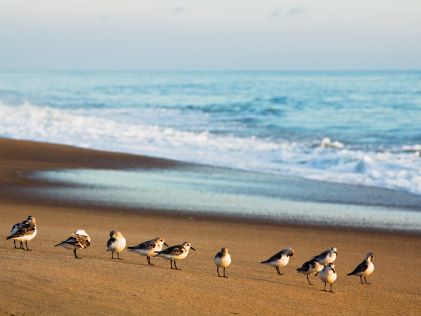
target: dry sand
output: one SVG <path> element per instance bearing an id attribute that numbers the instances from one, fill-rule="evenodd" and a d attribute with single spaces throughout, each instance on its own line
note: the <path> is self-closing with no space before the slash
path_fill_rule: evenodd
<path id="1" fill-rule="evenodd" d="M 153 211 L 136 212 L 124 210 L 70 205 L 60 206 L 60 200 L 53 203 L 34 197 L 29 200 L 19 196 L 19 189 L 46 184 L 19 177 L 22 171 L 68 167 L 116 168 L 139 167 L 172 167 L 175 162 L 128 155 L 86 150 L 66 146 L 8 140 L 0 140 L 0 314 L 9 315 L 41 314 L 45 315 L 104 314 L 240 314 L 249 315 L 288 314 L 354 314 L 421 315 L 421 239 L 420 235 L 344 230 L 331 228 L 299 227 L 288 225 L 269 225 L 231 220 L 195 218 L 180 215 L 167 217 Z M 170 245 L 189 240 L 197 250 L 190 253 L 187 259 L 179 262 L 180 271 L 170 270 L 169 262 L 159 258 L 151 259 L 155 266 L 146 266 L 146 258 L 124 251 L 121 256 L 123 260 L 111 260 L 105 248 L 109 230 L 120 230 L 131 245 L 162 234 Z M 313 277 L 314 286 L 309 286 L 304 276 L 294 270 L 309 258 L 332 245 L 338 248 L 336 267 L 338 275 L 334 294 L 322 292 L 322 283 Z M 13 242 L 4 240 L 12 225 L 29 215 L 36 216 L 39 231 L 38 236 L 30 244 L 31 252 L 13 249 Z M 71 251 L 53 246 L 78 228 L 84 228 L 92 238 L 92 246 L 79 252 L 83 260 L 75 260 Z M 279 277 L 274 269 L 258 263 L 285 246 L 294 247 L 296 254 L 284 270 L 285 275 Z M 376 269 L 370 280 L 372 285 L 360 285 L 359 278 L 346 276 L 363 258 L 370 249 L 375 252 L 374 262 Z M 223 246 L 228 247 L 234 260 L 227 272 L 229 279 L 217 278 L 212 256 Z"/>

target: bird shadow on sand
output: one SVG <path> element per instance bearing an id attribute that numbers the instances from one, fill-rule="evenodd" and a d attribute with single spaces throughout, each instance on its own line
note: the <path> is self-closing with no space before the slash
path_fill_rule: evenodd
<path id="1" fill-rule="evenodd" d="M 273 284 L 277 284 L 289 286 L 292 286 L 292 284 L 288 282 L 282 282 L 282 277 L 278 277 L 280 278 L 278 280 L 274 279 L 268 279 L 256 277 L 249 276 L 243 275 L 237 275 L 232 278 L 235 278 L 249 280 L 253 281 L 264 282 Z"/>

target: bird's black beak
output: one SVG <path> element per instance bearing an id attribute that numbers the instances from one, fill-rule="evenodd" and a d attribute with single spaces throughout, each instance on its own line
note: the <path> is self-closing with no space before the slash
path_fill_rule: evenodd
<path id="1" fill-rule="evenodd" d="M 196 251 L 196 249 L 192 247 L 189 247 L 193 250 Z"/>
<path id="2" fill-rule="evenodd" d="M 170 247 L 169 246 L 165 241 L 164 244 L 166 247 Z"/>

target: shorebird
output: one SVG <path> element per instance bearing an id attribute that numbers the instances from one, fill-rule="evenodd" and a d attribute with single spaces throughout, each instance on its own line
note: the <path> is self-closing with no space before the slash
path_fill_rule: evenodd
<path id="1" fill-rule="evenodd" d="M 315 274 L 313 275 L 317 276 L 319 272 L 323 269 L 323 266 L 315 259 L 311 259 L 303 264 L 301 267 L 296 269 L 298 273 L 302 273 L 302 274 L 306 275 L 309 285 L 314 285 L 310 282 L 309 277 L 309 276 Z"/>
<path id="2" fill-rule="evenodd" d="M 90 246 L 91 240 L 89 236 L 86 232 L 86 231 L 82 229 L 78 229 L 68 238 L 55 246 L 55 247 L 59 246 L 63 247 L 67 249 L 73 249 L 73 252 L 76 259 L 82 259 L 76 255 L 78 254 L 76 253 L 77 249 L 84 249 Z"/>
<path id="3" fill-rule="evenodd" d="M 35 217 L 31 216 L 28 216 L 28 218 L 20 223 L 15 224 L 12 228 L 11 234 L 5 239 L 9 240 L 7 239 L 14 239 L 14 244 L 16 240 L 20 241 L 21 245 L 20 249 L 24 249 L 23 245 L 23 241 L 25 241 L 27 251 L 31 251 L 28 247 L 28 241 L 30 241 L 36 237 L 37 233 L 36 222 Z M 15 248 L 16 248 L 16 244 L 15 243 Z"/>
<path id="4" fill-rule="evenodd" d="M 360 263 L 351 273 L 348 273 L 348 276 L 354 275 L 360 277 L 360 281 L 362 285 L 363 283 L 363 277 L 365 281 L 365 284 L 371 284 L 367 282 L 366 276 L 367 277 L 373 273 L 374 269 L 374 265 L 372 261 L 374 257 L 374 253 L 373 252 L 369 252 L 366 256 L 365 260 Z"/>
<path id="5" fill-rule="evenodd" d="M 114 259 L 114 252 L 118 253 L 117 254 L 117 259 L 120 259 L 119 253 L 123 251 L 125 249 L 126 245 L 126 240 L 125 238 L 120 232 L 116 231 L 111 231 L 109 235 L 110 235 L 110 237 L 107 243 L 107 251 L 111 251 L 112 255 L 112 259 Z"/>
<path id="6" fill-rule="evenodd" d="M 148 265 L 152 265 L 150 259 L 152 257 L 154 257 L 158 254 L 156 253 L 161 251 L 164 245 L 167 247 L 169 247 L 165 242 L 163 238 L 161 237 L 157 237 L 157 238 L 143 242 L 135 246 L 129 247 L 128 246 L 129 251 L 136 253 L 140 254 L 138 255 L 146 256 L 148 264 Z"/>
<path id="7" fill-rule="evenodd" d="M 290 257 L 294 255 L 294 250 L 290 248 L 285 248 L 279 252 L 268 259 L 264 261 L 260 262 L 263 264 L 267 264 L 267 265 L 275 267 L 277 271 L 278 275 L 284 275 L 280 272 L 280 268 L 284 267 L 288 264 Z"/>
<path id="8" fill-rule="evenodd" d="M 336 260 L 337 252 L 337 248 L 333 247 L 323 252 L 318 255 L 313 257 L 312 259 L 314 259 L 324 266 L 330 263 L 332 263 Z"/>
<path id="9" fill-rule="evenodd" d="M 322 281 L 323 283 L 324 281 L 324 291 L 326 291 L 326 284 L 329 283 L 331 288 L 330 292 L 334 293 L 333 288 L 333 283 L 336 281 L 337 277 L 337 276 L 334 265 L 333 263 L 328 263 L 330 264 L 325 265 L 323 269 L 320 271 L 319 276 Z"/>
<path id="10" fill-rule="evenodd" d="M 157 255 L 162 257 L 168 260 L 170 260 L 171 268 L 172 270 L 173 268 L 173 261 L 174 263 L 175 270 L 181 270 L 177 267 L 176 263 L 176 260 L 181 260 L 186 258 L 188 254 L 190 249 L 195 250 L 197 249 L 193 248 L 189 242 L 185 242 L 182 244 L 173 246 L 161 251 L 156 251 Z"/>
<path id="11" fill-rule="evenodd" d="M 220 277 L 219 268 L 223 267 L 223 277 L 226 278 L 227 278 L 225 271 L 227 267 L 231 264 L 231 257 L 229 253 L 228 252 L 228 248 L 221 248 L 220 252 L 219 252 L 215 255 L 214 259 L 215 265 L 216 263 L 218 277 Z"/>

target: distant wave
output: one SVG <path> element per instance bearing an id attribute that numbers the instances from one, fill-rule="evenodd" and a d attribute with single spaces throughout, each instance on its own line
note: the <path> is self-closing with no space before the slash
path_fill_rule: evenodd
<path id="1" fill-rule="evenodd" d="M 282 139 L 261 138 L 253 136 L 243 137 L 232 135 L 223 135 L 207 131 L 197 132 L 181 130 L 154 124 L 149 125 L 132 118 L 130 111 L 122 109 L 103 109 L 99 112 L 94 109 L 62 109 L 36 105 L 26 102 L 19 105 L 14 105 L 2 102 L 0 106 L 2 118 L 0 126 L 0 136 L 4 137 L 60 143 L 89 148 L 126 152 L 214 165 L 279 174 L 299 176 L 305 178 L 333 182 L 381 187 L 421 194 L 421 145 L 402 146 L 398 149 L 368 151 L 354 148 L 343 143 L 328 137 L 301 142 Z"/>
<path id="2" fill-rule="evenodd" d="M 344 144 L 338 141 L 333 141 L 333 143 L 329 137 L 325 137 L 325 139 L 324 137 L 320 143 L 320 147 L 325 148 L 335 148 L 340 149 L 344 148 Z"/>

